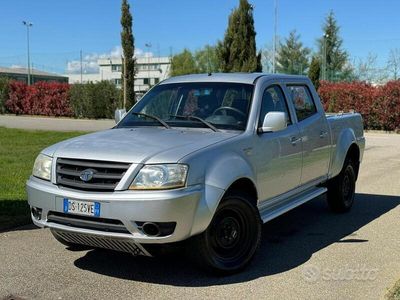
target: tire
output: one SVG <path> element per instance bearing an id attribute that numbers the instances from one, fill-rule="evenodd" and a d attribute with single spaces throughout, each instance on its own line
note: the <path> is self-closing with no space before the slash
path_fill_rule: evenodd
<path id="1" fill-rule="evenodd" d="M 191 250 L 191 256 L 195 258 L 200 265 L 210 271 L 220 274 L 229 274 L 237 272 L 243 269 L 251 260 L 259 246 L 261 238 L 262 226 L 262 222 L 257 208 L 249 202 L 250 196 L 237 192 L 224 197 L 219 205 L 209 226 L 203 233 L 193 238 Z"/>
<path id="2" fill-rule="evenodd" d="M 81 251 L 95 248 L 90 246 L 80 244 L 72 243 L 69 242 L 63 239 L 52 230 L 51 231 L 51 232 L 53 236 L 58 242 L 62 244 L 68 248 L 68 250 L 75 251 Z"/>
<path id="3" fill-rule="evenodd" d="M 354 202 L 355 194 L 355 189 L 356 175 L 354 163 L 350 159 L 346 159 L 345 163 L 341 172 L 336 177 L 329 181 L 327 186 L 328 188 L 327 198 L 328 204 L 330 208 L 333 212 L 340 213 L 348 212 L 352 207 Z"/>

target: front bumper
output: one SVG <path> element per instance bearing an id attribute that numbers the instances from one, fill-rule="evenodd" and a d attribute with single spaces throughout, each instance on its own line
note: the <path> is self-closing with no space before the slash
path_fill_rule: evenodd
<path id="1" fill-rule="evenodd" d="M 63 232 L 81 234 L 94 237 L 119 240 L 126 240 L 140 244 L 156 244 L 176 242 L 186 239 L 205 230 L 210 222 L 217 205 L 225 190 L 213 186 L 197 185 L 175 190 L 155 191 L 125 191 L 103 192 L 89 192 L 63 188 L 43 180 L 32 177 L 27 182 L 28 202 L 32 208 L 38 208 L 42 210 L 40 220 L 32 214 L 32 220 L 36 226 L 49 228 L 55 232 Z M 71 226 L 60 224 L 47 219 L 53 213 L 63 213 L 63 198 L 100 202 L 101 206 L 100 218 L 116 220 L 120 221 L 126 229 L 125 233 L 100 230 L 90 228 Z M 149 236 L 144 233 L 137 224 L 137 222 L 177 222 L 172 234 L 165 236 Z"/>

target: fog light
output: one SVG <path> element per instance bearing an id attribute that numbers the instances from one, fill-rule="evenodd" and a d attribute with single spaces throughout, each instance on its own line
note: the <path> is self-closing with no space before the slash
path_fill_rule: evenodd
<path id="1" fill-rule="evenodd" d="M 149 236 L 157 236 L 159 237 L 171 235 L 174 231 L 176 227 L 176 222 L 141 222 L 137 221 L 135 222 L 139 230 L 140 230 L 145 234 Z"/>
<path id="2" fill-rule="evenodd" d="M 36 220 L 41 220 L 42 216 L 42 209 L 40 208 L 32 207 L 31 210 L 31 212 L 33 216 Z"/>
<path id="3" fill-rule="evenodd" d="M 149 222 L 147 222 L 143 224 L 142 229 L 145 234 L 149 236 L 158 236 L 160 234 L 160 230 L 157 224 Z"/>

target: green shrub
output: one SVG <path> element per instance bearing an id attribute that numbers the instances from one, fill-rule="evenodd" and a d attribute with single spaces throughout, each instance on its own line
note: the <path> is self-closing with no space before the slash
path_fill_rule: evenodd
<path id="1" fill-rule="evenodd" d="M 74 116 L 80 118 L 93 118 L 97 119 L 102 118 L 113 118 L 115 109 L 117 108 L 119 95 L 119 91 L 115 86 L 115 85 L 108 81 L 102 81 L 97 83 L 77 84 L 71 85 L 70 92 L 70 104 L 72 108 Z"/>
<path id="2" fill-rule="evenodd" d="M 0 77 L 0 114 L 4 114 L 6 112 L 6 108 L 5 104 L 8 99 L 9 95 L 9 79 L 6 77 Z"/>

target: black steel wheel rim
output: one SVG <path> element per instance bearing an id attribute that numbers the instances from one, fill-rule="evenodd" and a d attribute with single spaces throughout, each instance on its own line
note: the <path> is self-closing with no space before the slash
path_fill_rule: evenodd
<path id="1" fill-rule="evenodd" d="M 217 212 L 212 225 L 209 235 L 210 236 L 211 248 L 217 258 L 225 263 L 234 262 L 247 256 L 252 244 L 252 238 L 254 234 L 254 228 L 253 231 L 248 221 L 246 214 L 241 210 L 233 206 L 231 207 L 226 207 Z"/>
<path id="2" fill-rule="evenodd" d="M 353 202 L 354 191 L 355 185 L 351 175 L 351 170 L 348 169 L 350 168 L 347 168 L 344 175 L 342 185 L 342 193 L 344 201 L 347 205 L 351 204 L 352 200 Z"/>

